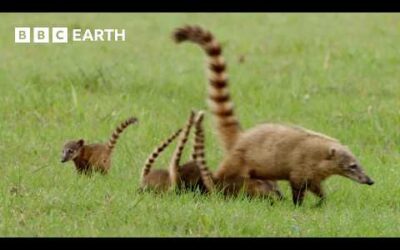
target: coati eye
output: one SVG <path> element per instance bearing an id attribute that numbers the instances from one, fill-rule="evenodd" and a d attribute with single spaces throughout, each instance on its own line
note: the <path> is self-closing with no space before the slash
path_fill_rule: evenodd
<path id="1" fill-rule="evenodd" d="M 72 153 L 74 151 L 72 149 L 68 149 L 68 153 Z"/>
<path id="2" fill-rule="evenodd" d="M 357 164 L 351 164 L 349 167 L 349 169 L 353 170 L 357 169 Z"/>

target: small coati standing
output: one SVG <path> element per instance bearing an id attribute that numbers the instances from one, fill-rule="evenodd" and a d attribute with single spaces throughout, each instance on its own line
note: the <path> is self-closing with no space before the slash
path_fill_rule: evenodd
<path id="1" fill-rule="evenodd" d="M 271 198 L 275 194 L 280 200 L 284 197 L 275 182 L 266 180 L 253 179 L 239 176 L 236 176 L 232 178 L 223 179 L 215 178 L 207 166 L 205 158 L 204 141 L 205 137 L 202 122 L 203 122 L 204 112 L 199 112 L 195 122 L 195 158 L 200 170 L 203 182 L 209 192 L 220 191 L 226 196 L 235 196 L 242 192 L 246 195 L 253 198 L 254 197 Z"/>
<path id="2" fill-rule="evenodd" d="M 194 154 L 192 154 L 192 160 L 186 163 L 181 166 L 180 163 L 181 156 L 188 139 L 194 121 L 195 113 L 192 111 L 183 131 L 180 129 L 172 135 L 164 142 L 154 150 L 152 154 L 147 159 L 142 171 L 140 189 L 142 191 L 147 189 L 164 192 L 175 187 L 179 190 L 194 190 L 199 189 L 201 193 L 207 191 L 201 179 L 200 171 L 194 159 Z M 171 159 L 168 170 L 160 169 L 151 169 L 157 158 L 167 147 L 181 133 L 181 137 Z"/>
<path id="3" fill-rule="evenodd" d="M 107 174 L 111 166 L 111 156 L 116 143 L 120 135 L 124 130 L 128 126 L 137 122 L 137 118 L 132 117 L 121 123 L 116 129 L 107 143 L 99 144 L 86 144 L 85 146 L 85 141 L 82 139 L 69 141 L 65 143 L 62 152 L 61 162 L 64 163 L 71 160 L 73 161 L 78 172 L 78 173 L 91 174 L 94 170 L 103 174 Z"/>
<path id="4" fill-rule="evenodd" d="M 323 200 L 325 196 L 320 183 L 331 175 L 341 175 L 363 184 L 373 185 L 373 180 L 365 174 L 361 165 L 348 148 L 335 139 L 329 137 L 319 133 L 297 127 L 274 124 L 263 124 L 243 132 L 234 113 L 233 105 L 228 88 L 228 80 L 226 72 L 226 64 L 222 55 L 222 49 L 220 45 L 210 32 L 196 26 L 186 26 L 175 30 L 173 36 L 176 42 L 190 41 L 199 45 L 208 56 L 209 80 L 209 107 L 217 122 L 217 131 L 226 151 L 226 154 L 215 175 L 218 179 L 234 178 L 238 176 L 274 180 L 288 180 L 291 184 L 293 203 L 301 205 L 306 189 L 311 191 Z"/>

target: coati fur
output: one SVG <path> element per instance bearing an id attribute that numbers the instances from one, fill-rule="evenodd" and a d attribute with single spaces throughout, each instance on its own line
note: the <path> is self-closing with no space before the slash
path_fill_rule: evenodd
<path id="1" fill-rule="evenodd" d="M 192 160 L 182 165 L 180 165 L 181 156 L 188 139 L 194 121 L 195 113 L 196 112 L 192 111 L 184 129 L 180 129 L 172 135 L 164 142 L 154 150 L 152 154 L 147 159 L 142 171 L 140 189 L 142 191 L 148 189 L 158 192 L 164 192 L 171 189 L 180 190 L 189 190 L 194 191 L 198 189 L 202 193 L 206 191 L 206 189 L 203 183 L 200 175 L 200 171 L 194 159 L 194 152 L 192 155 Z M 157 158 L 181 133 L 181 137 L 171 158 L 168 170 L 160 169 L 151 169 Z"/>
<path id="2" fill-rule="evenodd" d="M 361 165 L 349 149 L 337 140 L 325 135 L 298 127 L 275 124 L 262 124 L 246 131 L 242 130 L 235 115 L 233 105 L 228 89 L 228 80 L 226 70 L 226 64 L 222 55 L 222 49 L 219 43 L 210 32 L 196 26 L 185 26 L 175 30 L 173 36 L 177 44 L 188 40 L 200 46 L 208 56 L 209 86 L 209 107 L 217 122 L 217 132 L 224 146 L 226 154 L 215 175 L 218 179 L 236 178 L 237 176 L 273 180 L 289 180 L 292 191 L 292 198 L 295 205 L 302 205 L 306 189 L 319 196 L 322 202 L 325 196 L 320 183 L 331 175 L 341 175 L 363 184 L 373 185 L 374 181 L 366 175 Z"/>
<path id="3" fill-rule="evenodd" d="M 224 196 L 236 196 L 242 192 L 249 197 L 254 198 L 254 197 L 271 198 L 275 194 L 280 200 L 284 197 L 275 182 L 267 180 L 253 179 L 245 177 L 237 176 L 233 178 L 221 179 L 214 177 L 212 173 L 207 166 L 205 158 L 205 152 L 204 148 L 205 140 L 204 130 L 202 125 L 204 114 L 203 112 L 199 112 L 196 118 L 195 123 L 195 156 L 196 162 L 199 167 L 204 185 L 206 186 L 208 192 L 220 191 Z"/>
<path id="4" fill-rule="evenodd" d="M 85 144 L 84 139 L 74 140 L 66 142 L 63 147 L 61 160 L 62 164 L 71 160 L 74 162 L 76 169 L 80 174 L 85 174 L 90 175 L 93 171 L 102 173 L 103 174 L 107 174 L 111 166 L 111 156 L 120 134 L 130 125 L 135 123 L 139 120 L 135 117 L 131 117 L 123 122 L 116 128 L 111 137 L 107 143 L 99 144 Z"/>

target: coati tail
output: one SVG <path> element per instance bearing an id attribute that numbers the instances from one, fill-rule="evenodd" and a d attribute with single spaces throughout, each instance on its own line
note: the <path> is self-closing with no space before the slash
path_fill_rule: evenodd
<path id="1" fill-rule="evenodd" d="M 197 44 L 204 50 L 208 57 L 208 69 L 209 77 L 208 98 L 209 100 L 208 105 L 215 118 L 217 125 L 217 130 L 225 150 L 230 150 L 234 145 L 241 131 L 241 128 L 238 120 L 235 115 L 233 103 L 230 96 L 228 86 L 228 79 L 226 71 L 227 66 L 222 55 L 222 49 L 219 43 L 210 32 L 205 30 L 198 26 L 185 26 L 174 30 L 173 37 L 176 43 L 180 43 L 185 41 L 189 41 Z"/>
<path id="2" fill-rule="evenodd" d="M 204 148 L 205 140 L 204 130 L 202 125 L 204 114 L 202 111 L 199 111 L 195 121 L 195 144 L 194 148 L 195 152 L 195 156 L 196 162 L 199 167 L 202 179 L 204 184 L 209 192 L 212 192 L 214 189 L 214 184 L 212 174 L 208 168 L 206 163 L 205 156 L 205 152 Z"/>
<path id="3" fill-rule="evenodd" d="M 155 149 L 147 159 L 144 167 L 143 168 L 141 178 L 142 176 L 142 180 L 148 175 L 150 171 L 152 166 L 159 155 L 177 138 L 182 131 L 182 129 L 179 129 L 168 138 L 160 145 Z"/>
<path id="4" fill-rule="evenodd" d="M 131 117 L 120 124 L 114 131 L 107 145 L 111 152 L 113 150 L 118 139 L 120 134 L 130 125 L 135 123 L 138 122 L 138 119 L 134 117 Z"/>
<path id="5" fill-rule="evenodd" d="M 169 168 L 170 178 L 171 178 L 171 182 L 173 186 L 177 184 L 179 180 L 179 176 L 180 160 L 185 146 L 188 140 L 189 134 L 190 136 L 190 131 L 193 125 L 195 116 L 195 112 L 191 111 L 190 115 L 186 124 L 183 131 L 177 146 L 172 156 Z"/>

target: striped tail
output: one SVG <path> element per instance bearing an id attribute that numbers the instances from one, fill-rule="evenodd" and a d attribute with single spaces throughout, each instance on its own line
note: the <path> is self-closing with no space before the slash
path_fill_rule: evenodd
<path id="1" fill-rule="evenodd" d="M 148 175 L 150 171 L 152 166 L 159 155 L 161 153 L 177 138 L 182 131 L 182 129 L 179 129 L 173 134 L 165 141 L 155 149 L 147 159 L 144 168 L 143 166 L 142 174 L 141 176 L 142 180 Z"/>
<path id="2" fill-rule="evenodd" d="M 184 129 L 180 139 L 172 156 L 171 161 L 169 166 L 169 170 L 172 186 L 174 186 L 179 183 L 180 178 L 179 174 L 180 168 L 180 162 L 183 151 L 186 144 L 188 140 L 189 134 L 190 136 L 190 131 L 193 125 L 195 116 L 195 112 L 191 111 L 190 115 Z"/>
<path id="3" fill-rule="evenodd" d="M 214 185 L 213 177 L 211 171 L 208 169 L 205 158 L 205 152 L 204 148 L 205 140 L 204 130 L 202 125 L 204 114 L 202 111 L 199 111 L 195 121 L 195 142 L 194 151 L 196 162 L 199 167 L 201 175 L 202 180 L 204 184 L 209 192 L 213 192 L 215 188 Z"/>
<path id="4" fill-rule="evenodd" d="M 138 119 L 134 117 L 131 117 L 120 124 L 114 131 L 107 145 L 110 151 L 111 152 L 114 148 L 118 139 L 120 134 L 130 125 L 135 123 L 138 122 Z"/>
<path id="5" fill-rule="evenodd" d="M 222 55 L 222 49 L 219 43 L 209 31 L 204 30 L 200 27 L 196 26 L 185 26 L 175 30 L 173 36 L 175 42 L 180 43 L 186 41 L 190 41 L 199 45 L 204 50 L 208 57 L 208 62 L 209 84 L 208 90 L 209 94 L 208 99 L 209 97 L 208 105 L 216 120 L 218 134 L 225 150 L 229 151 L 234 145 L 241 132 L 241 128 L 238 120 L 235 115 L 233 103 L 230 96 L 228 86 L 228 79 L 226 71 L 227 66 Z"/>

